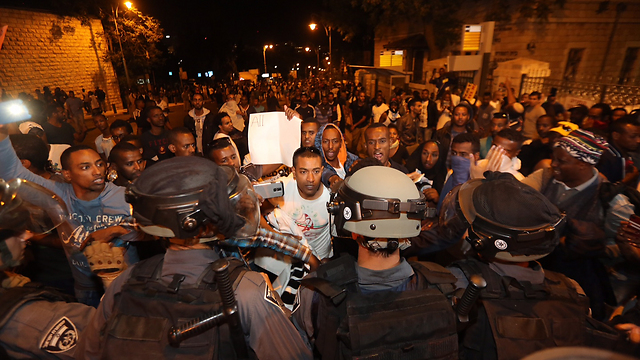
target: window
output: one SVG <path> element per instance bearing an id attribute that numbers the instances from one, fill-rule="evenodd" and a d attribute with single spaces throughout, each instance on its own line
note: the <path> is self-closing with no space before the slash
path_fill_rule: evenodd
<path id="1" fill-rule="evenodd" d="M 618 83 L 622 85 L 626 83 L 633 70 L 637 60 L 640 49 L 639 47 L 628 47 L 622 65 L 619 77 Z"/>
<path id="2" fill-rule="evenodd" d="M 563 79 L 566 80 L 572 80 L 575 78 L 579 68 L 579 65 L 582 59 L 584 54 L 585 48 L 572 48 L 569 52 L 564 72 Z"/>

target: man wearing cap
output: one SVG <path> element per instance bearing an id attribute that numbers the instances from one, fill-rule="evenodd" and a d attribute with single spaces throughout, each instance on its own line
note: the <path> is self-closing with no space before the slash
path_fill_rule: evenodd
<path id="1" fill-rule="evenodd" d="M 600 186 L 606 180 L 595 168 L 602 154 L 607 148 L 607 143 L 604 139 L 585 130 L 578 129 L 561 138 L 554 144 L 551 168 L 538 170 L 527 177 L 523 182 L 539 190 L 554 204 L 567 215 L 567 224 L 561 234 L 562 242 L 551 255 L 546 258 L 543 264 L 547 268 L 560 272 L 576 280 L 582 287 L 590 299 L 594 318 L 601 319 L 605 316 L 604 302 L 613 301 L 613 293 L 604 266 L 599 262 L 597 257 L 603 255 L 605 250 L 605 216 L 603 204 L 600 199 Z M 608 212 L 618 211 L 617 208 L 609 208 Z M 617 195 L 613 201 L 623 201 Z M 624 214 L 616 217 L 624 219 Z"/>
<path id="2" fill-rule="evenodd" d="M 19 129 L 22 134 L 31 134 L 35 135 L 39 137 L 48 145 L 49 149 L 49 160 L 51 163 L 51 171 L 57 174 L 60 174 L 62 170 L 60 163 L 60 158 L 63 152 L 71 146 L 64 144 L 49 144 L 44 130 L 41 125 L 31 121 L 28 121 L 20 124 Z"/>
<path id="3" fill-rule="evenodd" d="M 440 223 L 443 236 L 451 238 L 463 238 L 472 248 L 470 257 L 453 263 L 448 269 L 457 277 L 457 311 L 460 322 L 460 359 L 519 359 L 537 350 L 557 346 L 559 342 L 567 346 L 585 345 L 585 319 L 588 315 L 588 300 L 577 283 L 563 275 L 544 270 L 537 261 L 553 251 L 559 241 L 559 231 L 565 216 L 543 195 L 534 189 L 517 181 L 511 174 L 495 172 L 485 172 L 485 178 L 472 180 L 456 188 L 446 197 L 441 212 Z M 480 291 L 477 303 L 478 310 L 472 312 L 462 304 L 462 288 L 475 287 Z"/>

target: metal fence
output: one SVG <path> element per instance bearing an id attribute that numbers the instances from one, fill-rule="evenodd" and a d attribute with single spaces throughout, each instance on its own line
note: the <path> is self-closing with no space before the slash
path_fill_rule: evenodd
<path id="1" fill-rule="evenodd" d="M 625 81 L 616 81 L 619 79 L 608 78 L 604 79 L 599 77 L 580 77 L 575 80 L 561 80 L 542 77 L 530 77 L 523 75 L 520 88 L 519 95 L 536 91 L 546 95 L 550 94 L 552 88 L 557 88 L 557 98 L 572 96 L 596 103 L 603 102 L 615 107 L 621 107 L 628 106 L 635 107 L 640 105 L 640 83 Z M 621 86 L 620 83 L 627 83 Z"/>

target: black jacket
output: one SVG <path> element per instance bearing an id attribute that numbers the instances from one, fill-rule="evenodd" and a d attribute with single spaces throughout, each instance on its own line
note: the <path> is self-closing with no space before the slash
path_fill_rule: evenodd
<path id="1" fill-rule="evenodd" d="M 214 136 L 218 129 L 215 125 L 214 119 L 215 113 L 210 111 L 205 117 L 203 125 L 202 139 L 202 143 L 204 155 L 206 155 L 207 151 L 207 144 L 212 141 Z M 195 139 L 197 140 L 195 119 L 188 114 L 184 117 L 184 127 L 188 128 L 192 133 Z"/>

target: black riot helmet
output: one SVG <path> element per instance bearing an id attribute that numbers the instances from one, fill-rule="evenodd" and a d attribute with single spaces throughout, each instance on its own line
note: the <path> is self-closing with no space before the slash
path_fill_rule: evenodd
<path id="1" fill-rule="evenodd" d="M 552 252 L 559 242 L 560 227 L 564 224 L 565 215 L 542 194 L 529 186 L 521 183 L 510 174 L 497 172 L 484 172 L 485 179 L 477 179 L 471 180 L 453 189 L 445 198 L 440 213 L 440 231 L 442 236 L 452 239 L 466 235 L 466 240 L 471 244 L 475 251 L 485 257 L 517 262 L 539 259 Z"/>
<path id="2" fill-rule="evenodd" d="M 257 233 L 260 215 L 258 197 L 254 192 L 250 181 L 243 175 L 238 175 L 234 168 L 227 166 L 219 166 L 209 160 L 198 157 L 175 157 L 160 162 L 145 170 L 137 180 L 126 189 L 126 200 L 133 205 L 133 215 L 143 231 L 149 234 L 170 239 L 181 244 L 197 243 L 199 235 L 204 225 L 211 224 L 215 226 L 217 232 L 225 237 L 241 236 L 251 236 Z"/>

